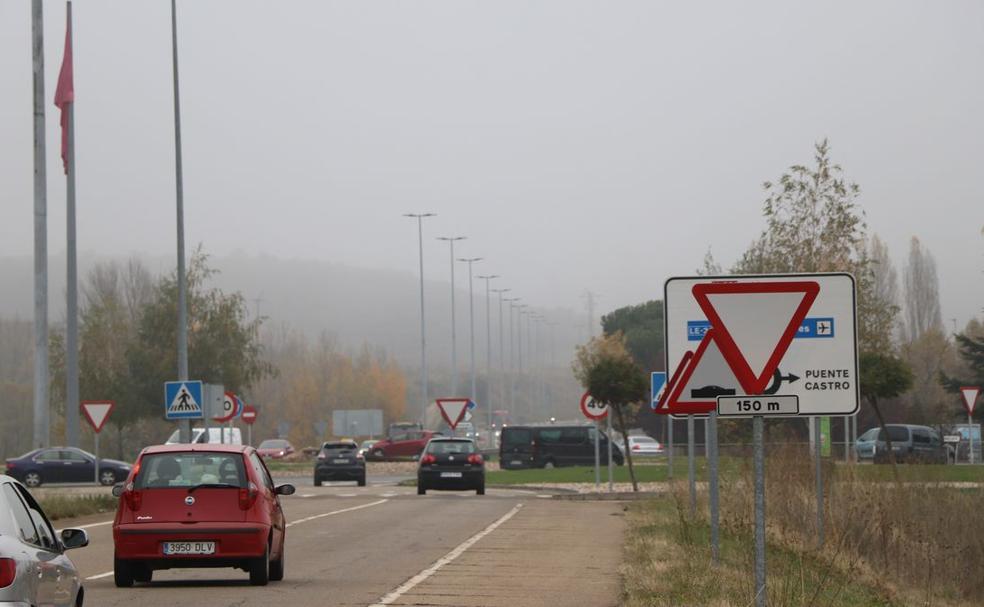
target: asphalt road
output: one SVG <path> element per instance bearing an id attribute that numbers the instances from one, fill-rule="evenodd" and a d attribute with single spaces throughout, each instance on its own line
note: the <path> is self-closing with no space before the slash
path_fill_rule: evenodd
<path id="1" fill-rule="evenodd" d="M 432 492 L 418 497 L 414 488 L 372 483 L 363 489 L 355 486 L 300 487 L 295 495 L 282 500 L 288 518 L 286 580 L 263 587 L 250 587 L 246 573 L 231 569 L 179 569 L 155 572 L 153 582 L 122 590 L 113 586 L 111 527 L 106 516 L 76 521 L 59 521 L 59 527 L 89 524 L 90 546 L 70 553 L 85 581 L 87 606 L 139 605 L 143 607 L 186 605 L 231 606 L 290 605 L 294 607 L 405 605 L 492 606 L 524 607 L 568 605 L 608 607 L 617 604 L 618 588 L 617 568 L 621 559 L 623 524 L 622 507 L 615 503 L 558 501 L 524 491 L 491 490 L 483 497 L 470 492 Z"/>

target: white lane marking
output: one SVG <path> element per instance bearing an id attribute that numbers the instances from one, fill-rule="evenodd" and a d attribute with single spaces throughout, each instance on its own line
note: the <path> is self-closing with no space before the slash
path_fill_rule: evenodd
<path id="1" fill-rule="evenodd" d="M 358 495 L 359 494 L 351 493 L 348 493 L 344 494 L 338 494 L 338 497 L 343 497 L 347 498 L 352 497 L 357 497 Z"/>
<path id="2" fill-rule="evenodd" d="M 388 492 L 389 493 L 384 493 L 380 494 L 380 497 L 389 498 L 399 495 L 398 493 Z"/>
<path id="3" fill-rule="evenodd" d="M 303 494 L 298 497 L 303 498 L 307 498 L 314 497 L 317 495 L 315 494 Z"/>
<path id="4" fill-rule="evenodd" d="M 76 527 L 76 528 L 85 530 L 86 529 L 103 526 L 110 525 L 113 523 L 113 519 L 108 521 L 106 521 L 95 523 L 89 524 Z"/>
<path id="5" fill-rule="evenodd" d="M 383 499 L 377 501 L 353 507 L 329 512 L 300 519 L 287 523 L 286 527 L 290 527 L 294 525 L 322 518 L 357 510 L 379 505 L 387 502 L 389 500 Z M 85 578 L 86 581 L 90 581 L 108 577 L 113 575 L 114 571 L 107 572 Z M 108 524 L 106 523 L 99 523 L 95 525 Z"/>
<path id="6" fill-rule="evenodd" d="M 394 590 L 369 607 L 384 607 L 393 603 L 416 586 L 430 577 L 446 565 L 452 562 L 476 543 L 510 519 L 524 506 L 520 503 L 507 513 L 484 529 L 464 542 L 447 554 Z"/>
<path id="7" fill-rule="evenodd" d="M 552 497 L 552 495 L 546 494 L 540 494 L 536 495 L 536 498 L 545 499 L 551 499 Z"/>
<path id="8" fill-rule="evenodd" d="M 352 507 L 329 512 L 316 515 L 296 520 L 287 524 L 286 527 L 290 527 L 299 524 L 322 518 L 344 513 L 380 505 L 387 502 L 387 499 L 377 500 L 377 501 Z"/>

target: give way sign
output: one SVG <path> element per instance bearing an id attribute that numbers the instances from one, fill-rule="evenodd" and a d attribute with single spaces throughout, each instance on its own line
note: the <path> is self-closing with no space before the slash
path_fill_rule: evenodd
<path id="1" fill-rule="evenodd" d="M 670 278 L 665 285 L 665 349 L 668 368 L 674 371 L 655 411 L 673 414 L 705 414 L 716 409 L 720 398 L 728 400 L 745 396 L 771 396 L 767 404 L 777 405 L 764 413 L 792 415 L 850 415 L 859 407 L 855 286 L 853 277 L 843 273 L 827 274 L 808 274 Z"/>
<path id="2" fill-rule="evenodd" d="M 974 410 L 977 398 L 981 391 L 980 387 L 961 387 L 960 390 L 964 400 L 965 407 L 969 415 L 972 415 Z"/>
<path id="3" fill-rule="evenodd" d="M 99 433 L 105 424 L 115 405 L 114 401 L 83 401 L 79 404 L 84 416 L 92 427 L 95 432 Z"/>
<path id="4" fill-rule="evenodd" d="M 438 398 L 436 402 L 440 411 L 442 416 L 452 430 L 463 420 L 471 402 L 469 398 Z"/>

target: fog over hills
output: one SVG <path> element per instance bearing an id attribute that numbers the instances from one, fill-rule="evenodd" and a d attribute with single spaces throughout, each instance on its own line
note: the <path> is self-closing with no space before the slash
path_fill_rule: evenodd
<path id="1" fill-rule="evenodd" d="M 324 331 L 336 336 L 343 345 L 354 348 L 364 345 L 383 347 L 409 369 L 418 369 L 420 348 L 419 281 L 417 274 L 381 269 L 367 269 L 314 260 L 283 259 L 270 256 L 234 255 L 210 258 L 210 266 L 218 271 L 211 284 L 229 292 L 238 291 L 247 299 L 251 315 L 258 309 L 268 326 L 292 328 L 313 338 Z M 433 370 L 447 372 L 450 366 L 450 282 L 439 280 L 438 274 L 447 274 L 447 268 L 425 268 L 425 276 L 435 277 L 425 282 L 428 362 Z M 574 344 L 584 340 L 587 333 L 586 314 L 578 310 L 535 308 L 535 302 L 528 302 L 554 326 L 541 329 L 545 358 L 557 368 L 568 368 Z M 33 262 L 29 256 L 0 258 L 0 281 L 13 287 L 0 300 L 1 317 L 29 320 L 33 317 Z M 457 338 L 459 369 L 467 373 L 469 354 L 469 313 L 466 269 L 460 267 L 456 276 Z M 49 260 L 49 288 L 50 320 L 53 326 L 64 322 L 65 255 L 52 255 Z M 483 370 L 486 358 L 485 282 L 475 279 L 475 301 L 476 365 Z M 173 271 L 173 258 L 139 257 L 155 275 Z M 498 356 L 498 299 L 491 294 L 493 359 Z M 79 275 L 81 282 L 94 264 L 112 259 L 80 253 Z M 509 335 L 509 304 L 503 304 L 503 315 L 506 329 L 504 338 L 508 361 Z M 553 346 L 550 350 L 549 330 L 553 331 Z"/>

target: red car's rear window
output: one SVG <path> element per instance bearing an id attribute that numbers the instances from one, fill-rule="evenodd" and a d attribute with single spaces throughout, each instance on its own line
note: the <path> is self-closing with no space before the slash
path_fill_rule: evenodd
<path id="1" fill-rule="evenodd" d="M 226 484 L 238 487 L 247 487 L 247 482 L 242 455 L 237 453 L 199 452 L 176 452 L 146 455 L 141 459 L 139 472 L 134 480 L 134 488 L 139 489 L 148 489 L 174 487 L 189 487 L 204 484 Z"/>

